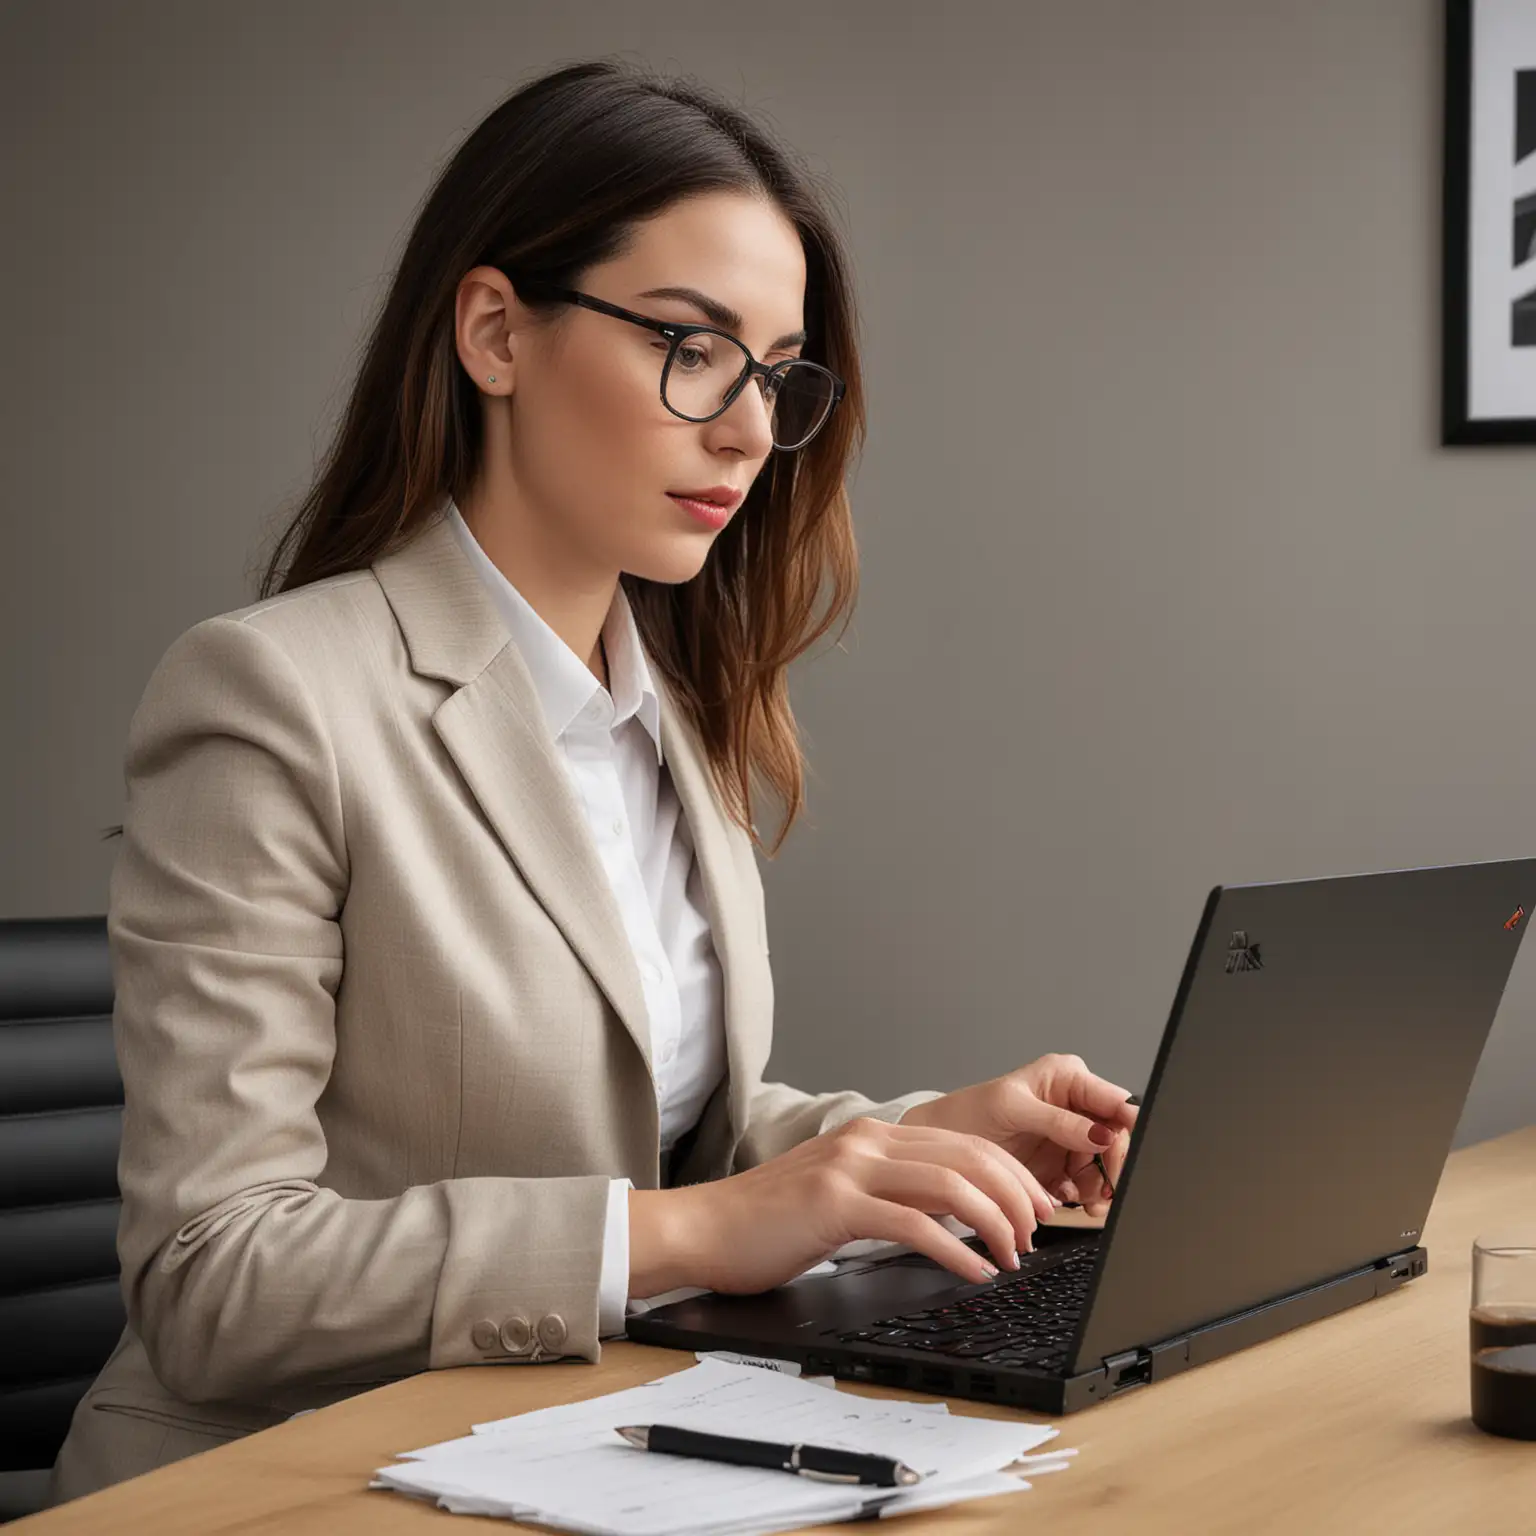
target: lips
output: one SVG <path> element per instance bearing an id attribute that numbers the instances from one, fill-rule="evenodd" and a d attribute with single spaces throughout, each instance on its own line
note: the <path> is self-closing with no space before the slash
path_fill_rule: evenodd
<path id="1" fill-rule="evenodd" d="M 715 505 L 727 512 L 734 510 L 743 498 L 743 492 L 728 486 L 721 485 L 715 487 L 700 489 L 682 489 L 670 491 L 668 494 L 678 499 Z"/>
<path id="2" fill-rule="evenodd" d="M 718 533 L 728 524 L 732 515 L 732 507 L 724 502 L 697 498 L 673 492 L 668 494 L 670 499 L 696 522 L 713 532 Z"/>

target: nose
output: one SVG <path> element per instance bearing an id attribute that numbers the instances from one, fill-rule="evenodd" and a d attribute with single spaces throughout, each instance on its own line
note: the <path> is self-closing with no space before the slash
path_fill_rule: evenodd
<path id="1" fill-rule="evenodd" d="M 772 448 L 772 408 L 764 395 L 762 378 L 758 377 L 750 380 L 723 414 L 706 424 L 706 429 L 713 434 L 713 446 L 720 449 L 733 449 L 748 459 L 765 459 Z"/>

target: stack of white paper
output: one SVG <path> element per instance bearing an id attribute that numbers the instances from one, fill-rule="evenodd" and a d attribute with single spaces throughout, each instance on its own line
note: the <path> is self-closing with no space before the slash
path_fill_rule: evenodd
<path id="1" fill-rule="evenodd" d="M 1030 1487 L 1018 1473 L 1062 1470 L 1072 1451 L 1028 1455 L 1058 1434 L 1051 1426 L 950 1415 L 942 1403 L 891 1402 L 859 1398 L 751 1366 L 705 1358 L 689 1369 L 619 1393 L 475 1426 L 471 1435 L 406 1453 L 402 1463 L 378 1470 L 373 1486 L 429 1499 L 450 1512 L 500 1516 L 597 1536 L 688 1536 L 706 1532 L 750 1536 L 865 1515 L 892 1515 Z M 828 1485 L 788 1474 L 639 1451 L 614 1433 L 619 1425 L 664 1423 L 748 1438 L 829 1445 L 899 1458 L 925 1475 L 922 1482 L 906 1490 Z"/>

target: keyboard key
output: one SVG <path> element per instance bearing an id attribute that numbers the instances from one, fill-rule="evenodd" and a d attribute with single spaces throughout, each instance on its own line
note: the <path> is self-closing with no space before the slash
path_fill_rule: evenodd
<path id="1" fill-rule="evenodd" d="M 1046 1349 L 1061 1364 L 1076 1331 L 1093 1268 L 1092 1253 L 1076 1252 L 1042 1269 L 1028 1268 L 1023 1274 L 1004 1277 L 989 1288 L 947 1305 L 884 1317 L 868 1327 L 843 1333 L 839 1338 L 848 1343 L 874 1343 L 963 1359 L 996 1358 L 995 1363 L 1033 1364 L 1052 1369 L 1039 1352 Z"/>
<path id="2" fill-rule="evenodd" d="M 1047 1348 L 1038 1348 L 1023 1350 L 1004 1348 L 982 1357 L 984 1362 L 1020 1366 L 1030 1366 L 1037 1365 L 1053 1357 L 1055 1352 Z"/>
<path id="3" fill-rule="evenodd" d="M 976 1359 L 990 1356 L 998 1346 L 998 1340 L 979 1340 L 955 1346 L 944 1352 L 947 1358 L 956 1359 Z"/>

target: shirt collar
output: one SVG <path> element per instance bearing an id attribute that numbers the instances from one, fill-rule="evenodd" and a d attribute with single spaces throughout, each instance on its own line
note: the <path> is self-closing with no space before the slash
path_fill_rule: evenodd
<path id="1" fill-rule="evenodd" d="M 590 670 L 538 614 L 483 550 L 451 498 L 447 517 L 462 548 L 486 586 L 531 675 L 550 730 L 557 740 L 575 723 L 586 705 L 603 689 Z M 614 728 L 636 716 L 655 745 L 659 764 L 662 760 L 659 700 L 633 614 L 622 587 L 617 588 L 601 632 L 608 662 Z"/>

